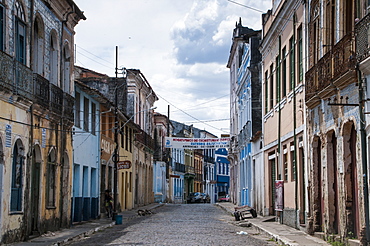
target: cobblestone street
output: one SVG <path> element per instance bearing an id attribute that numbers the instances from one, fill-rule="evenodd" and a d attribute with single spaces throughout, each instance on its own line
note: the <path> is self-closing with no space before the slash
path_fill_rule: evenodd
<path id="1" fill-rule="evenodd" d="M 72 243 L 71 245 L 256 245 L 276 245 L 275 242 L 268 241 L 268 238 L 260 234 L 251 228 L 236 226 L 233 217 L 226 213 L 221 209 L 211 204 L 182 204 L 180 205 L 165 205 L 155 210 L 152 215 L 141 216 L 128 220 L 123 217 L 123 224 L 112 227 L 96 233 L 77 242 Z"/>

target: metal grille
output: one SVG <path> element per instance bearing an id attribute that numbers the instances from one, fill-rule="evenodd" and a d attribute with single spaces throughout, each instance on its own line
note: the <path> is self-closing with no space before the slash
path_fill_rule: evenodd
<path id="1" fill-rule="evenodd" d="M 370 54 L 369 39 L 370 38 L 369 27 L 370 13 L 367 15 L 357 23 L 355 27 L 356 41 L 356 50 L 357 60 L 360 62 L 367 58 Z"/>

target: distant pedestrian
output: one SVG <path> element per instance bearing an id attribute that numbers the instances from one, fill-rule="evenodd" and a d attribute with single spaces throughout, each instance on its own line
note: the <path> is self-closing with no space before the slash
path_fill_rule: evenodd
<path id="1" fill-rule="evenodd" d="M 106 214 L 108 218 L 112 217 L 113 209 L 113 199 L 112 195 L 111 195 L 109 190 L 107 190 L 109 189 L 105 190 L 105 195 L 104 200 L 105 204 Z"/>

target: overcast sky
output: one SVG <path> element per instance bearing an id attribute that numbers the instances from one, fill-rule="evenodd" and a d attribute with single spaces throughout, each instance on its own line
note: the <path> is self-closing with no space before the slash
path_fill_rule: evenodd
<path id="1" fill-rule="evenodd" d="M 154 90 L 159 99 L 155 104 L 157 112 L 167 115 L 167 108 L 170 104 L 170 119 L 206 130 L 218 136 L 229 133 L 229 71 L 226 67 L 232 40 L 232 33 L 236 23 L 241 16 L 243 25 L 256 30 L 261 29 L 261 14 L 271 8 L 272 0 L 235 0 L 238 4 L 225 0 L 74 0 L 87 18 L 87 21 L 80 21 L 76 28 L 75 42 L 76 46 L 76 65 L 84 67 L 111 76 L 115 76 L 115 47 L 119 46 L 119 67 L 140 69 Z"/>

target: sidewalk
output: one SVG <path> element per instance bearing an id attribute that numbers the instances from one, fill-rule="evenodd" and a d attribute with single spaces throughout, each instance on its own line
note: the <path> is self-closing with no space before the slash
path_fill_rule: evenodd
<path id="1" fill-rule="evenodd" d="M 258 230 L 266 234 L 272 238 L 280 244 L 285 245 L 293 246 L 300 245 L 310 246 L 325 245 L 332 245 L 319 238 L 309 235 L 304 232 L 283 224 L 277 222 L 265 221 L 269 218 L 259 216 L 256 218 L 252 218 L 247 221 L 254 227 Z M 215 203 L 220 207 L 232 215 L 234 214 L 234 209 L 235 205 L 229 202 L 222 203 Z"/>
<path id="2" fill-rule="evenodd" d="M 59 246 L 64 245 L 78 239 L 92 234 L 97 231 L 110 227 L 116 224 L 111 218 L 104 218 L 81 223 L 68 228 L 42 235 L 26 242 L 21 242 L 9 244 L 6 245 L 23 246 Z M 163 205 L 164 204 L 154 203 L 145 206 L 130 210 L 119 213 L 123 218 L 123 223 L 128 220 L 129 220 L 138 216 L 137 210 L 142 209 L 153 210 Z"/>

